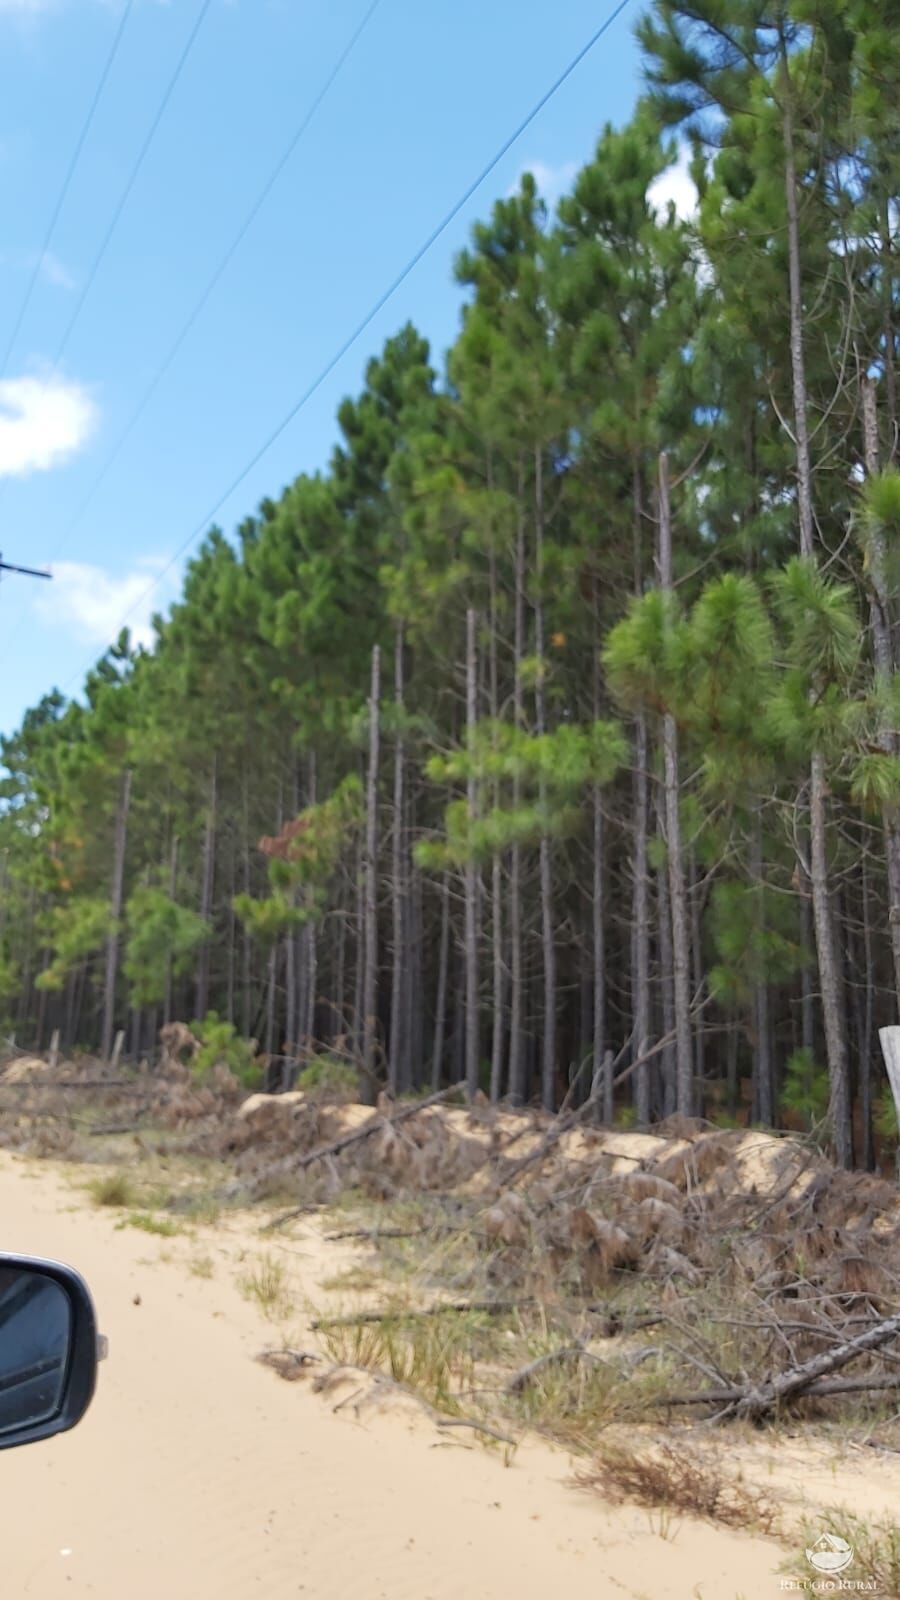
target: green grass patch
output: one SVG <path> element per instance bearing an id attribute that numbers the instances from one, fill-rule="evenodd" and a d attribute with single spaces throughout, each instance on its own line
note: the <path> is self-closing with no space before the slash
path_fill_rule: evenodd
<path id="1" fill-rule="evenodd" d="M 292 1311 L 292 1302 L 288 1289 L 285 1270 L 282 1264 L 271 1256 L 263 1256 L 257 1265 L 238 1277 L 238 1287 L 245 1298 L 256 1302 L 265 1317 L 271 1320 L 281 1320 Z"/>
<path id="2" fill-rule="evenodd" d="M 91 1181 L 87 1186 L 87 1190 L 95 1204 L 99 1206 L 119 1208 L 134 1207 L 139 1203 L 139 1195 L 133 1180 L 127 1173 L 118 1171 Z"/>
<path id="3" fill-rule="evenodd" d="M 132 1227 L 147 1233 L 171 1238 L 183 1230 L 171 1218 L 142 1211 L 133 1211 L 116 1224 L 116 1228 Z"/>

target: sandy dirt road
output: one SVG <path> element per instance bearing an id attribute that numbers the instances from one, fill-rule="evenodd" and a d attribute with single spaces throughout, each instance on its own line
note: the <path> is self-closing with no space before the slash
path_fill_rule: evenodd
<path id="1" fill-rule="evenodd" d="M 768 1541 L 688 1522 L 662 1538 L 644 1510 L 610 1509 L 570 1487 L 567 1456 L 535 1443 L 520 1450 L 511 1466 L 460 1436 L 439 1435 L 427 1419 L 410 1414 L 340 1411 L 304 1383 L 286 1384 L 252 1359 L 273 1333 L 237 1286 L 242 1258 L 252 1261 L 265 1248 L 250 1218 L 168 1241 L 116 1226 L 116 1212 L 93 1208 L 72 1185 L 85 1177 L 0 1152 L 0 1214 L 6 1247 L 65 1259 L 82 1270 L 91 1285 L 111 1349 L 93 1406 L 77 1430 L 44 1444 L 0 1453 L 0 1592 L 5 1600 L 70 1600 L 89 1595 L 98 1600 L 277 1600 L 507 1600 L 588 1600 L 620 1595 L 646 1600 L 720 1600 L 780 1594 L 779 1550 Z M 323 1301 L 319 1280 L 341 1262 L 312 1226 L 282 1247 L 298 1296 Z M 199 1250 L 214 1264 L 211 1278 L 190 1274 Z"/>

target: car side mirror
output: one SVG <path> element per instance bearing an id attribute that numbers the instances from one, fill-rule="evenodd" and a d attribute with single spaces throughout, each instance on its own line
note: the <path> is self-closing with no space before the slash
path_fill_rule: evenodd
<path id="1" fill-rule="evenodd" d="M 0 1253 L 0 1449 L 31 1443 L 72 1428 L 83 1416 L 94 1393 L 98 1358 L 105 1353 L 104 1343 L 98 1339 L 95 1312 L 86 1283 L 72 1268 L 47 1260 Z"/>

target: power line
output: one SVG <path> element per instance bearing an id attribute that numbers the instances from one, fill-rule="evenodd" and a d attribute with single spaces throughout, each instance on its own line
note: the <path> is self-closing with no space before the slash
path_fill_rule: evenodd
<path id="1" fill-rule="evenodd" d="M 275 186 L 301 142 L 320 108 L 382 1 L 372 0 L 265 181 L 223 255 L 220 259 L 162 362 L 151 379 L 122 433 L 69 523 L 51 560 L 55 559 L 109 473 L 157 390 L 170 370 L 187 339 Z"/>
<path id="2" fill-rule="evenodd" d="M 14 346 L 28 309 L 45 259 L 70 188 L 90 129 L 118 51 L 127 23 L 136 0 L 127 1 L 79 135 L 54 207 L 41 250 L 34 265 L 33 271 L 6 347 L 0 372 L 0 378 L 5 375 Z"/>
<path id="3" fill-rule="evenodd" d="M 277 441 L 339 364 L 501 161 L 627 7 L 629 0 L 619 0 L 614 8 L 521 121 L 433 229 L 346 339 L 178 548 L 156 577 L 122 616 L 116 630 L 116 637 L 136 610 L 141 608 L 166 576 L 201 534 L 207 530 L 222 507 Z M 64 686 L 65 691 L 93 665 L 93 656 Z"/>
<path id="4" fill-rule="evenodd" d="M 111 469 L 158 388 L 170 369 L 222 277 L 303 138 L 346 63 L 383 0 L 371 1 L 268 176 L 162 362 L 152 378 L 113 449 L 68 525 L 51 557 L 51 565 L 57 560 L 69 537 Z M 25 625 L 24 617 L 8 642 L 8 650 Z"/>
<path id="5" fill-rule="evenodd" d="M 167 85 L 153 119 L 135 160 L 91 267 L 86 281 L 63 335 L 54 360 L 54 370 L 58 367 L 91 289 L 152 144 L 213 0 L 202 0 L 202 4 Z"/>

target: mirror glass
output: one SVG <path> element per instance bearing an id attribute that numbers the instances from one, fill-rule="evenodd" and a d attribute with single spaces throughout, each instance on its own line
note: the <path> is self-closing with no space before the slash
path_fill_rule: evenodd
<path id="1" fill-rule="evenodd" d="M 0 1434 L 29 1427 L 49 1419 L 60 1409 L 70 1345 L 72 1316 L 68 1294 L 53 1278 L 33 1269 L 0 1267 Z"/>

